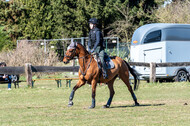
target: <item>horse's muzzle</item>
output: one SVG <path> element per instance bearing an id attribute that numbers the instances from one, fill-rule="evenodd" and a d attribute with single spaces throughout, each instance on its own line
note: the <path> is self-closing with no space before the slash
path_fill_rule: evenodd
<path id="1" fill-rule="evenodd" d="M 70 60 L 68 60 L 65 56 L 62 61 L 63 61 L 64 64 L 68 64 Z"/>
<path id="2" fill-rule="evenodd" d="M 69 60 L 64 61 L 63 59 L 63 63 L 66 64 L 70 63 L 69 62 Z"/>

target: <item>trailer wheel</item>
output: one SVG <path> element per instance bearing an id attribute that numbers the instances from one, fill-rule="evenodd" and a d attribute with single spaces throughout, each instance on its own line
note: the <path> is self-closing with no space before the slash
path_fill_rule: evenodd
<path id="1" fill-rule="evenodd" d="M 187 81 L 188 77 L 186 72 L 182 70 L 180 70 L 177 74 L 175 80 L 178 82 Z"/>
<path id="2" fill-rule="evenodd" d="M 14 82 L 19 81 L 19 75 L 11 75 L 11 79 L 13 83 Z"/>
<path id="3" fill-rule="evenodd" d="M 164 80 L 163 79 L 159 79 L 159 83 L 163 83 Z"/>
<path id="4" fill-rule="evenodd" d="M 150 83 L 150 81 L 148 80 L 145 81 L 148 83 Z"/>

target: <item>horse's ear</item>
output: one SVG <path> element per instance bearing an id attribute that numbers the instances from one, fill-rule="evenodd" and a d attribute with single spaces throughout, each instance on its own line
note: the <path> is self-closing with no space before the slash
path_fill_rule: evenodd
<path id="1" fill-rule="evenodd" d="M 74 48 L 75 47 L 77 46 L 77 42 L 74 42 L 73 38 L 72 40 L 71 38 L 71 43 L 74 43 L 72 44 Z"/>

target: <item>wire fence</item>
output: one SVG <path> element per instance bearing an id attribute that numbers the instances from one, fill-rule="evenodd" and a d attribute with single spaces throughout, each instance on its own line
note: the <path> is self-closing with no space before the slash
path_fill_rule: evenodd
<path id="1" fill-rule="evenodd" d="M 23 41 L 26 42 L 31 43 L 43 49 L 44 51 L 44 53 L 48 53 L 51 50 L 55 50 L 60 60 L 64 57 L 65 51 L 66 53 L 67 48 L 71 42 L 71 41 L 78 42 L 85 46 L 87 48 L 88 41 L 88 37 L 83 37 L 79 38 L 69 38 L 57 39 L 53 39 L 35 40 L 17 40 L 17 47 L 19 43 Z M 106 47 L 105 51 L 109 54 L 108 55 L 116 56 L 114 55 L 121 57 L 121 58 L 125 58 L 129 59 L 130 48 L 130 44 L 128 43 L 119 43 L 119 38 L 117 37 L 104 37 L 104 42 L 106 43 Z"/>

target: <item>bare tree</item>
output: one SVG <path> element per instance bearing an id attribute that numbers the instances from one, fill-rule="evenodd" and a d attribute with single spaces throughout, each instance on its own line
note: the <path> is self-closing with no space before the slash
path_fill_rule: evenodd
<path id="1" fill-rule="evenodd" d="M 182 0 L 174 2 L 173 2 L 164 7 L 159 8 L 156 12 L 155 14 L 158 19 L 159 22 L 166 23 L 179 23 L 190 24 L 190 2 L 187 0 L 180 1 Z"/>

